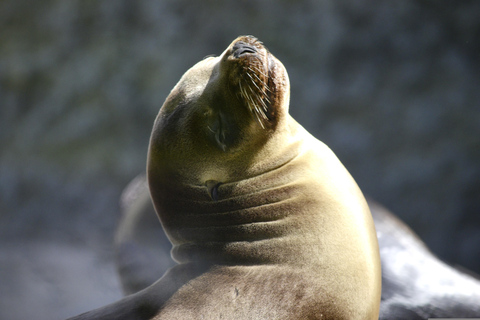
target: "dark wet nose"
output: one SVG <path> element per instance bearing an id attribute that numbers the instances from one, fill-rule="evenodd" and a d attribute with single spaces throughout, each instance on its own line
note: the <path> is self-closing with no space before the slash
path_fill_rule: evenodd
<path id="1" fill-rule="evenodd" d="M 253 46 L 246 43 L 242 41 L 239 41 L 235 43 L 232 49 L 233 49 L 233 54 L 235 58 L 238 58 L 246 54 L 253 54 L 257 53 L 257 49 Z"/>

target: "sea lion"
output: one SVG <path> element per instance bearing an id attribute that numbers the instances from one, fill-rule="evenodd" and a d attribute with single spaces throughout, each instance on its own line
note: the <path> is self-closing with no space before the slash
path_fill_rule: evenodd
<path id="1" fill-rule="evenodd" d="M 285 67 L 255 37 L 243 36 L 233 41 L 221 55 L 204 59 L 186 72 L 167 98 L 155 121 L 151 136 L 147 165 L 148 182 L 153 203 L 167 235 L 173 245 L 172 256 L 178 264 L 168 270 L 162 278 L 147 288 L 109 306 L 81 315 L 77 319 L 191 319 L 201 317 L 211 319 L 378 319 L 381 288 L 380 260 L 374 225 L 365 199 L 352 177 L 329 148 L 312 136 L 288 114 L 290 85 Z"/>
<path id="2" fill-rule="evenodd" d="M 436 257 L 416 234 L 403 222 L 387 209 L 371 199 L 367 199 L 374 221 L 378 237 L 382 267 L 382 293 L 379 320 L 418 320 L 430 318 L 480 318 L 480 282 L 478 276 L 471 272 L 450 266 Z M 126 187 L 122 199 L 122 214 L 116 236 L 117 264 L 122 271 L 120 277 L 125 293 L 133 293 L 148 286 L 158 279 L 167 269 L 166 265 L 174 263 L 167 255 L 171 248 L 171 244 L 163 231 L 149 197 L 149 192 L 145 176 L 141 175 Z"/>

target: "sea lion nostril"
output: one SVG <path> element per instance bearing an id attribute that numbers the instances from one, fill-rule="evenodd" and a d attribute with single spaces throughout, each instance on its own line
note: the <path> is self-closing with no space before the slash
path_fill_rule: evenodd
<path id="1" fill-rule="evenodd" d="M 257 49 L 253 46 L 246 43 L 242 41 L 238 41 L 233 47 L 233 54 L 235 58 L 239 58 L 241 56 L 245 54 L 252 53 L 257 53 Z"/>

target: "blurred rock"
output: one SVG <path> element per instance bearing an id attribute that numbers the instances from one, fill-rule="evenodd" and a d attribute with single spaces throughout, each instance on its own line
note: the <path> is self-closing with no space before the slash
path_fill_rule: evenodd
<path id="1" fill-rule="evenodd" d="M 70 246 L 73 252 L 87 250 L 109 264 L 120 193 L 129 180 L 144 170 L 149 134 L 157 112 L 167 94 L 187 68 L 208 54 L 218 54 L 239 34 L 254 34 L 287 66 L 292 84 L 291 113 L 305 127 L 334 150 L 350 171 L 364 191 L 401 216 L 440 257 L 480 272 L 480 90 L 480 1 L 418 1 L 288 1 L 248 0 L 235 2 L 176 0 L 127 2 L 5 0 L 0 3 L 0 235 L 2 259 L 1 270 L 16 270 L 0 273 L 0 293 L 10 292 L 9 305 L 0 309 L 0 318 L 24 319 L 15 309 L 24 308 L 22 301 L 34 301 L 26 293 L 4 288 L 4 279 L 28 279 L 20 267 L 3 268 L 4 263 L 29 264 L 45 268 L 36 255 L 27 260 L 10 258 L 10 248 L 21 255 L 23 246 L 46 242 L 60 245 L 58 265 L 62 265 L 62 253 Z M 87 259 L 77 258 L 89 272 L 83 273 L 69 268 L 72 277 L 82 282 L 85 274 L 93 275 L 99 270 Z M 65 314 L 52 314 L 52 305 L 45 305 L 45 319 L 62 318 Z M 86 293 L 79 292 L 70 298 L 82 305 Z M 119 287 L 113 276 L 105 286 Z M 42 283 L 36 291 L 29 291 L 32 296 L 40 295 Z M 62 295 L 54 290 L 47 293 Z"/>

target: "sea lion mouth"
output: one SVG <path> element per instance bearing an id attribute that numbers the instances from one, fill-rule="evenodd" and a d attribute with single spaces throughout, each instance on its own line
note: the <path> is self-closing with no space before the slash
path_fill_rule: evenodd
<path id="1" fill-rule="evenodd" d="M 244 102 L 259 125 L 264 129 L 271 126 L 274 118 L 274 111 L 272 106 L 275 88 L 275 75 L 274 71 L 275 63 L 271 55 L 261 41 L 254 37 L 250 36 L 245 36 L 240 38 L 233 44 L 231 55 L 238 63 L 240 67 L 237 77 L 238 92 L 237 96 Z"/>

